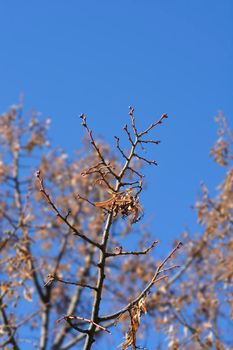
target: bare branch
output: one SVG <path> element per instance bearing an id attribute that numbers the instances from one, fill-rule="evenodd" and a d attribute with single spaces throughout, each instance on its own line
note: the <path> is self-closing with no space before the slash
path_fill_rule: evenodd
<path id="1" fill-rule="evenodd" d="M 90 205 L 95 207 L 95 204 L 89 200 L 89 199 L 79 194 L 77 194 L 76 197 L 78 199 L 80 199 L 89 203 Z"/>
<path id="2" fill-rule="evenodd" d="M 149 164 L 150 165 L 158 165 L 156 161 L 154 160 L 148 160 L 148 159 L 141 156 L 135 153 L 134 156 L 135 157 Z"/>
<path id="3" fill-rule="evenodd" d="M 167 276 L 163 276 L 158 278 L 158 276 L 161 272 L 162 268 L 165 264 L 175 253 L 182 246 L 182 242 L 178 242 L 178 243 L 175 247 L 169 254 L 159 265 L 153 277 L 144 290 L 140 293 L 138 297 L 137 297 L 125 307 L 117 312 L 113 314 L 105 316 L 100 317 L 99 320 L 101 321 L 105 321 L 113 319 L 126 312 L 130 309 L 142 298 L 149 293 L 150 290 L 153 285 L 161 280 L 165 278 L 167 278 Z M 172 267 L 176 267 L 176 265 Z"/>
<path id="4" fill-rule="evenodd" d="M 146 134 L 152 129 L 158 125 L 162 123 L 163 119 L 168 118 L 167 114 L 165 113 L 163 114 L 162 114 L 158 121 L 154 123 L 151 124 L 147 129 L 140 133 L 139 134 L 138 136 L 141 138 L 142 136 Z"/>
<path id="5" fill-rule="evenodd" d="M 92 174 L 99 172 L 99 170 L 106 170 L 106 167 L 107 169 L 109 165 L 110 167 L 110 163 L 107 163 L 107 165 L 104 165 L 102 161 L 102 160 L 95 165 L 90 167 L 86 170 L 85 170 L 82 172 L 81 173 L 82 176 L 84 176 Z"/>
<path id="6" fill-rule="evenodd" d="M 65 253 L 68 241 L 69 233 L 68 231 L 63 238 L 63 240 L 62 240 L 58 255 L 56 259 L 56 262 L 55 267 L 53 273 L 53 275 L 56 275 L 61 261 L 63 256 Z"/>
<path id="7" fill-rule="evenodd" d="M 135 180 L 137 181 L 127 182 L 121 182 L 120 187 L 130 186 L 137 185 L 139 185 L 135 187 L 139 188 L 138 187 L 142 188 L 141 187 L 141 180 Z"/>
<path id="8" fill-rule="evenodd" d="M 107 179 L 107 175 L 112 173 L 109 172 L 108 167 L 112 167 L 109 161 L 106 166 L 105 164 L 104 166 L 101 160 L 97 165 L 91 167 L 85 171 L 84 171 L 80 174 L 83 176 L 94 174 L 99 174 L 100 176 L 100 178 L 96 179 L 94 184 L 102 182 L 104 182 L 111 191 L 114 191 L 114 189 L 111 185 Z"/>
<path id="9" fill-rule="evenodd" d="M 199 333 L 199 331 L 192 326 L 185 320 L 184 316 L 175 309 L 171 303 L 169 303 L 169 304 L 173 311 L 173 313 L 179 322 L 185 327 L 187 327 L 191 333 L 195 336 L 195 338 L 200 346 L 201 349 L 205 350 L 209 350 L 209 346 L 203 343 L 200 338 Z"/>
<path id="10" fill-rule="evenodd" d="M 65 316 L 58 320 L 57 321 L 58 324 L 61 320 L 65 319 L 63 320 L 69 321 L 75 319 L 84 321 L 90 323 L 94 325 L 100 329 L 105 331 L 109 333 L 110 334 L 112 333 L 106 328 L 102 326 L 90 319 L 79 316 L 69 315 L 70 316 Z M 83 329 L 82 332 L 88 333 L 88 330 L 84 331 Z M 71 324 L 73 328 L 77 327 L 75 326 L 72 324 Z"/>
<path id="11" fill-rule="evenodd" d="M 127 160 L 128 160 L 128 158 L 124 152 L 120 145 L 120 141 L 119 137 L 115 136 L 114 136 L 116 140 L 117 145 L 117 149 L 119 150 L 123 157 L 124 158 Z"/>
<path id="12" fill-rule="evenodd" d="M 13 350 L 20 350 L 20 348 L 18 346 L 14 336 L 15 332 L 15 329 L 11 326 L 6 313 L 5 311 L 5 307 L 3 303 L 2 297 L 0 297 L 0 311 L 3 323 L 5 327 L 8 338 L 4 345 L 11 344 L 12 344 L 12 346 Z"/>
<path id="13" fill-rule="evenodd" d="M 79 325 L 74 325 L 70 319 L 66 317 L 65 319 L 66 321 L 70 326 L 70 327 L 74 329 L 80 333 L 87 334 L 89 333 L 88 329 L 83 329 L 78 326 Z"/>
<path id="14" fill-rule="evenodd" d="M 67 216 L 62 215 L 54 203 L 51 199 L 49 195 L 46 191 L 44 186 L 43 179 L 42 179 L 40 171 L 39 170 L 36 172 L 36 176 L 39 182 L 40 186 L 40 191 L 44 196 L 46 199 L 48 203 L 56 213 L 59 218 L 70 228 L 73 233 L 73 234 L 78 236 L 87 242 L 99 248 L 100 248 L 100 245 L 96 242 L 95 242 L 83 234 L 78 231 L 68 220 L 66 217 Z"/>
<path id="15" fill-rule="evenodd" d="M 159 274 L 161 274 L 165 272 L 169 271 L 176 268 L 180 268 L 180 265 L 173 265 L 160 271 Z"/>
<path id="16" fill-rule="evenodd" d="M 139 140 L 139 143 L 146 143 L 144 144 L 150 143 L 158 145 L 158 144 L 162 142 L 159 140 L 153 140 L 149 139 L 151 140 Z"/>
<path id="17" fill-rule="evenodd" d="M 129 170 L 134 173 L 139 177 L 141 178 L 141 179 L 145 177 L 145 176 L 136 170 L 129 166 L 128 165 L 128 170 Z"/>
<path id="18" fill-rule="evenodd" d="M 124 129 L 128 136 L 128 138 L 132 146 L 134 144 L 133 140 L 129 131 L 128 128 L 127 124 L 126 124 L 123 129 Z"/>
<path id="19" fill-rule="evenodd" d="M 129 251 L 127 252 L 119 250 L 119 252 L 113 253 L 106 252 L 106 257 L 109 258 L 107 257 L 112 257 L 126 255 L 144 255 L 148 253 L 158 242 L 158 240 L 155 240 L 149 247 L 142 251 Z"/>
<path id="20" fill-rule="evenodd" d="M 96 287 L 83 283 L 79 282 L 69 281 L 64 280 L 55 275 L 51 274 L 48 275 L 48 279 L 47 282 L 43 285 L 46 286 L 50 285 L 55 281 L 56 281 L 60 282 L 64 284 L 80 286 L 80 287 L 87 288 L 94 290 L 96 290 Z"/>
<path id="21" fill-rule="evenodd" d="M 18 227 L 17 222 L 12 219 L 5 211 L 6 210 L 2 210 L 0 207 L 0 212 L 2 216 L 6 219 L 15 231 L 19 228 Z"/>
<path id="22" fill-rule="evenodd" d="M 131 122 L 134 133 L 136 137 L 137 139 L 139 135 L 138 134 L 138 133 L 135 123 L 134 111 L 134 107 L 130 106 L 129 109 L 129 114 L 131 118 Z"/>
<path id="23" fill-rule="evenodd" d="M 91 143 L 96 151 L 101 161 L 107 168 L 112 175 L 117 179 L 118 177 L 116 173 L 112 170 L 111 166 L 109 166 L 109 165 L 102 154 L 99 147 L 97 145 L 93 137 L 92 132 L 89 128 L 87 124 L 86 116 L 83 114 L 81 114 L 80 117 L 82 120 L 83 121 L 82 124 L 86 129 L 90 139 Z"/>
<path id="24" fill-rule="evenodd" d="M 72 339 L 61 348 L 60 350 L 67 350 L 71 348 L 73 346 L 79 342 L 83 339 L 84 339 L 85 335 L 86 334 L 81 334 L 77 336 Z M 115 321 L 110 321 L 105 323 L 104 327 L 107 328 L 111 327 L 115 325 Z M 102 331 L 100 328 L 97 328 L 96 331 L 96 333 L 98 333 Z"/>
<path id="25" fill-rule="evenodd" d="M 76 289 L 72 296 L 69 304 L 66 310 L 66 314 L 74 314 L 76 311 L 77 306 L 79 303 L 84 289 L 80 287 Z M 56 350 L 60 348 L 65 338 L 66 334 L 70 332 L 71 328 L 66 325 L 68 324 L 64 324 L 62 328 L 56 336 L 53 343 L 52 350 Z M 85 280 L 88 275 L 89 275 L 95 248 L 93 245 L 87 260 L 85 261 L 85 265 L 82 273 L 82 277 L 81 280 Z M 81 336 L 85 336 L 84 334 Z"/>

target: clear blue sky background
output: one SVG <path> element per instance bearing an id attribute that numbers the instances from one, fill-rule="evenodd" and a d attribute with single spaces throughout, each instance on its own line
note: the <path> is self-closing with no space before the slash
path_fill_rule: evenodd
<path id="1" fill-rule="evenodd" d="M 0 8 L 0 110 L 4 112 L 12 103 L 17 103 L 20 92 L 25 92 L 25 107 L 38 109 L 43 115 L 52 117 L 51 135 L 55 144 L 61 146 L 70 153 L 80 145 L 83 131 L 78 117 L 81 112 L 86 113 L 93 128 L 98 135 L 103 135 L 108 142 L 113 142 L 113 135 L 122 133 L 121 127 L 126 123 L 129 104 L 135 106 L 138 123 L 141 127 L 155 120 L 164 112 L 168 112 L 169 120 L 153 133 L 162 140 L 161 146 L 151 149 L 152 157 L 159 161 L 159 167 L 147 170 L 148 189 L 143 198 L 147 210 L 144 220 L 150 222 L 155 236 L 161 240 L 162 249 L 172 242 L 186 226 L 195 231 L 195 214 L 189 207 L 196 200 L 201 179 L 205 181 L 213 192 L 224 174 L 208 157 L 209 150 L 216 137 L 216 126 L 213 119 L 219 110 L 223 110 L 230 121 L 233 117 L 232 95 L 233 91 L 233 0 L 175 0 L 159 1 L 155 0 L 81 1 L 77 0 L 23 1 L 1 0 Z"/>

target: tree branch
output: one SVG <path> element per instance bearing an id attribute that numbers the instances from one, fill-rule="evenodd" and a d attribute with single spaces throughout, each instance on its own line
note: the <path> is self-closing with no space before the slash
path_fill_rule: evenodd
<path id="1" fill-rule="evenodd" d="M 64 320 L 69 321 L 75 319 L 81 320 L 92 324 L 94 325 L 101 330 L 103 330 L 111 334 L 111 332 L 106 328 L 98 324 L 92 320 L 90 320 L 90 319 L 75 315 L 67 315 L 69 316 L 65 316 L 58 320 L 57 323 L 64 319 Z M 89 330 L 82 330 L 81 328 L 81 332 L 85 333 L 89 333 Z M 76 325 L 73 325 L 71 322 L 70 324 L 71 326 L 76 329 Z"/>
<path id="2" fill-rule="evenodd" d="M 76 235 L 81 238 L 85 241 L 99 248 L 100 248 L 100 244 L 99 244 L 96 242 L 95 242 L 83 234 L 78 231 L 68 220 L 68 218 L 60 213 L 60 212 L 54 203 L 51 199 L 49 195 L 46 191 L 44 186 L 40 171 L 39 170 L 36 172 L 36 176 L 39 182 L 40 186 L 40 191 L 44 196 L 46 199 L 48 203 L 56 213 L 59 218 L 70 228 L 74 235 Z"/>
<path id="3" fill-rule="evenodd" d="M 100 317 L 99 318 L 100 322 L 110 320 L 116 318 L 130 309 L 142 298 L 146 295 L 147 295 L 153 285 L 161 280 L 165 278 L 167 278 L 167 276 L 163 276 L 158 278 L 158 276 L 161 272 L 162 268 L 165 264 L 175 253 L 182 245 L 181 241 L 176 246 L 169 254 L 159 265 L 153 277 L 149 283 L 141 293 L 135 299 L 122 309 L 117 312 L 116 313 Z M 172 267 L 176 267 L 176 265 Z"/>
<path id="4" fill-rule="evenodd" d="M 82 120 L 82 124 L 86 129 L 92 144 L 98 155 L 103 164 L 106 166 L 109 171 L 114 177 L 115 178 L 117 178 L 117 174 L 115 174 L 115 173 L 105 160 L 105 159 L 101 152 L 99 147 L 97 145 L 93 137 L 92 132 L 89 128 L 87 124 L 86 116 L 83 114 L 81 114 L 80 117 Z"/>
<path id="5" fill-rule="evenodd" d="M 109 258 L 107 257 L 112 257 L 126 255 L 144 255 L 148 253 L 158 242 L 158 240 L 155 240 L 149 247 L 142 251 L 129 251 L 127 252 L 123 251 L 119 250 L 121 251 L 115 253 L 107 252 L 106 253 L 106 257 Z"/>
<path id="6" fill-rule="evenodd" d="M 2 297 L 0 297 L 0 311 L 3 323 L 5 327 L 7 335 L 8 335 L 8 339 L 7 340 L 4 344 L 6 345 L 8 344 L 12 344 L 13 350 L 20 350 L 19 346 L 18 346 L 14 336 L 14 334 L 16 330 L 12 331 L 12 326 L 11 326 L 6 313 L 5 311 L 5 307 L 3 303 Z"/>
<path id="7" fill-rule="evenodd" d="M 44 286 L 46 286 L 50 285 L 55 281 L 61 282 L 61 283 L 70 285 L 74 285 L 79 286 L 83 288 L 88 288 L 94 290 L 96 290 L 96 287 L 86 284 L 80 282 L 68 281 L 62 279 L 55 275 L 51 274 L 49 274 L 48 277 L 48 279 Z"/>

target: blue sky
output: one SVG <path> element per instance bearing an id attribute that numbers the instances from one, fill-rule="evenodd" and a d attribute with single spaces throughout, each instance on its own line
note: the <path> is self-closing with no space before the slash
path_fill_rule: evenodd
<path id="1" fill-rule="evenodd" d="M 107 141 L 114 143 L 113 136 L 122 134 L 122 127 L 128 119 L 128 105 L 135 106 L 138 125 L 142 127 L 155 120 L 164 112 L 168 112 L 169 118 L 153 135 L 163 140 L 161 145 L 150 150 L 151 156 L 158 161 L 159 167 L 146 170 L 148 188 L 142 198 L 146 208 L 146 214 L 144 220 L 150 222 L 155 237 L 160 239 L 162 249 L 166 249 L 185 227 L 195 232 L 195 214 L 190 208 L 197 197 L 201 180 L 205 181 L 213 193 L 224 174 L 207 155 L 216 137 L 216 128 L 214 117 L 221 109 L 231 121 L 233 114 L 232 96 L 233 92 L 233 20 L 233 2 L 229 0 L 175 0 L 159 1 L 155 0 L 81 1 L 77 0 L 23 1 L 3 0 L 0 4 L 0 112 L 4 111 L 12 104 L 17 103 L 20 92 L 24 92 L 26 109 L 33 108 L 41 112 L 44 117 L 51 116 L 53 120 L 50 133 L 55 145 L 59 145 L 72 155 L 75 148 L 80 146 L 83 133 L 78 115 L 85 112 L 96 134 L 104 136 Z"/>
<path id="2" fill-rule="evenodd" d="M 177 0 L 158 1 L 146 0 L 102 1 L 54 0 L 38 2 L 26 0 L 20 1 L 1 1 L 0 8 L 0 75 L 1 79 L 0 110 L 3 111 L 10 105 L 17 102 L 20 92 L 25 92 L 25 108 L 34 108 L 40 111 L 44 117 L 50 115 L 52 119 L 51 136 L 55 144 L 60 146 L 70 153 L 79 146 L 83 131 L 80 126 L 78 115 L 83 112 L 89 116 L 90 123 L 98 135 L 103 135 L 108 142 L 112 142 L 115 134 L 121 135 L 121 128 L 127 121 L 128 105 L 135 105 L 138 124 L 142 127 L 159 117 L 160 113 L 167 112 L 170 117 L 164 125 L 153 133 L 163 141 L 160 146 L 152 150 L 152 155 L 159 163 L 159 167 L 147 170 L 148 191 L 143 198 L 148 209 L 145 219 L 151 221 L 155 235 L 163 241 L 163 236 L 171 242 L 185 226 L 189 226 L 191 230 L 195 218 L 189 206 L 195 201 L 201 179 L 206 181 L 213 191 L 222 176 L 222 171 L 218 169 L 208 157 L 209 150 L 215 140 L 216 128 L 213 118 L 219 110 L 223 110 L 230 121 L 233 114 L 232 102 L 233 82 L 233 49 L 232 45 L 233 33 L 233 4 L 231 0 L 197 0 L 193 1 Z"/>

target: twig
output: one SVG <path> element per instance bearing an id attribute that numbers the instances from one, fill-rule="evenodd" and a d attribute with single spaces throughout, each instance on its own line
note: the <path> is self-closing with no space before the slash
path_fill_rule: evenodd
<path id="1" fill-rule="evenodd" d="M 115 136 L 113 137 L 115 137 L 117 146 L 116 146 L 118 150 L 119 150 L 123 157 L 124 158 L 127 160 L 128 160 L 128 158 L 124 152 L 120 145 L 120 141 L 119 137 Z"/>
<path id="2" fill-rule="evenodd" d="M 128 170 L 132 171 L 134 173 L 141 178 L 141 179 L 145 177 L 145 176 L 136 170 L 129 166 L 128 165 Z"/>
<path id="3" fill-rule="evenodd" d="M 150 165 L 158 165 L 156 161 L 154 160 L 148 160 L 148 159 L 141 156 L 135 153 L 134 156 L 135 157 L 149 164 Z"/>
<path id="4" fill-rule="evenodd" d="M 173 311 L 173 313 L 178 321 L 192 333 L 200 346 L 202 350 L 208 350 L 209 348 L 209 346 L 205 344 L 201 341 L 200 337 L 196 328 L 195 328 L 189 324 L 188 324 L 183 315 L 179 314 L 179 313 L 170 302 L 169 304 Z"/>
<path id="5" fill-rule="evenodd" d="M 116 253 L 110 253 L 106 252 L 106 257 L 112 257 L 126 255 L 144 255 L 148 253 L 158 242 L 158 240 L 155 240 L 149 247 L 142 251 L 130 251 L 126 252 L 124 251 L 120 251 Z"/>
<path id="6" fill-rule="evenodd" d="M 100 149 L 97 145 L 93 137 L 92 132 L 89 128 L 87 124 L 86 116 L 83 114 L 81 114 L 80 117 L 82 120 L 82 124 L 86 129 L 90 139 L 91 143 L 96 151 L 99 157 L 102 162 L 107 168 L 114 177 L 115 178 L 117 179 L 118 177 L 117 175 L 112 169 L 106 161 L 100 150 Z"/>
<path id="7" fill-rule="evenodd" d="M 77 288 L 72 295 L 71 299 L 67 308 L 66 313 L 67 315 L 74 314 L 76 311 L 77 305 L 79 304 L 81 296 L 83 292 L 83 288 Z M 66 334 L 70 332 L 71 328 L 65 323 L 62 327 L 62 329 L 57 333 L 52 346 L 52 350 L 56 350 L 60 348 L 65 338 Z M 89 275 L 92 263 L 93 256 L 94 254 L 95 248 L 96 247 L 92 246 L 88 258 L 85 262 L 85 265 L 82 274 L 81 280 L 85 280 Z M 86 335 L 82 334 L 83 338 Z"/>
<path id="8" fill-rule="evenodd" d="M 79 194 L 77 194 L 76 197 L 78 199 L 80 199 L 87 202 L 91 205 L 95 207 L 95 204 L 92 202 L 87 198 Z"/>
<path id="9" fill-rule="evenodd" d="M 99 183 L 97 182 L 103 181 L 111 191 L 114 191 L 113 186 L 112 188 L 111 184 L 107 181 L 106 176 L 111 173 L 110 172 L 108 169 L 109 166 L 111 166 L 110 162 L 105 165 L 103 165 L 102 159 L 97 165 L 93 166 L 87 170 L 82 172 L 81 175 L 84 176 L 88 175 L 95 174 L 95 173 L 100 174 L 101 178 L 96 180 L 94 184 Z M 104 171 L 104 172 L 102 171 L 103 169 Z"/>
<path id="10" fill-rule="evenodd" d="M 180 265 L 173 265 L 160 271 L 159 274 L 166 272 L 175 268 L 180 268 Z"/>
<path id="11" fill-rule="evenodd" d="M 142 186 L 141 185 L 140 186 L 141 180 L 135 180 L 137 181 L 127 182 L 121 182 L 120 187 L 129 186 L 131 186 L 139 184 L 137 187 L 136 185 L 137 188 Z"/>
<path id="12" fill-rule="evenodd" d="M 152 143 L 157 145 L 162 142 L 159 140 L 139 140 L 139 143 L 146 143 L 144 144 L 148 143 Z"/>
<path id="13" fill-rule="evenodd" d="M 58 255 L 57 255 L 55 267 L 53 273 L 53 275 L 56 275 L 62 258 L 65 253 L 68 241 L 69 233 L 69 231 L 68 231 L 63 238 L 63 240 L 62 240 Z"/>
<path id="14" fill-rule="evenodd" d="M 164 276 L 157 278 L 158 276 L 161 272 L 162 268 L 165 264 L 175 253 L 182 245 L 181 241 L 175 247 L 169 254 L 159 265 L 153 277 L 149 283 L 145 288 L 139 295 L 138 297 L 137 297 L 125 307 L 117 312 L 116 313 L 100 317 L 99 320 L 101 321 L 105 321 L 113 319 L 126 312 L 130 309 L 142 298 L 149 292 L 151 288 L 154 284 L 162 279 L 167 278 L 167 276 Z"/>
<path id="15" fill-rule="evenodd" d="M 140 133 L 139 134 L 138 136 L 141 137 L 146 134 L 153 128 L 159 124 L 161 124 L 163 120 L 163 119 L 168 118 L 167 114 L 165 112 L 164 115 L 163 113 L 157 122 L 151 124 L 147 129 Z"/>
<path id="16" fill-rule="evenodd" d="M 6 340 L 5 344 L 9 344 L 11 343 L 14 350 L 20 350 L 20 348 L 18 346 L 14 337 L 15 329 L 13 332 L 9 321 L 7 315 L 5 311 L 5 306 L 4 308 L 2 297 L 0 297 L 0 311 L 3 323 L 5 326 L 8 337 L 7 342 Z"/>
<path id="17" fill-rule="evenodd" d="M 50 285 L 55 281 L 57 281 L 65 284 L 72 285 L 81 286 L 79 287 L 88 288 L 94 290 L 96 290 L 96 287 L 83 283 L 71 281 L 67 281 L 62 279 L 55 275 L 50 274 L 49 273 L 48 278 L 47 282 L 43 285 L 46 286 Z"/>
<path id="18" fill-rule="evenodd" d="M 54 203 L 51 199 L 49 195 L 46 191 L 44 186 L 43 179 L 39 170 L 36 172 L 36 176 L 39 182 L 40 186 L 40 191 L 44 196 L 46 199 L 48 203 L 56 213 L 59 218 L 70 228 L 73 233 L 73 234 L 78 236 L 92 245 L 96 246 L 96 247 L 100 248 L 100 244 L 99 244 L 96 242 L 95 242 L 83 234 L 81 233 L 71 224 L 70 223 L 66 217 L 62 215 Z"/>
<path id="19" fill-rule="evenodd" d="M 36 311 L 31 314 L 19 322 L 16 326 L 16 328 L 18 328 L 22 326 L 29 321 L 34 317 L 38 315 L 41 311 L 40 309 Z"/>
<path id="20" fill-rule="evenodd" d="M 133 140 L 129 131 L 128 128 L 127 124 L 126 124 L 123 129 L 124 129 L 128 136 L 128 138 L 132 146 L 134 144 Z"/>
<path id="21" fill-rule="evenodd" d="M 188 257 L 184 264 L 182 265 L 180 269 L 173 277 L 169 279 L 168 283 L 168 287 L 169 286 L 175 282 L 175 281 L 181 277 L 181 276 L 188 268 L 192 263 L 202 249 L 205 244 L 206 244 L 205 241 L 202 241 L 198 248 L 194 251 L 193 255 Z"/>
<path id="22" fill-rule="evenodd" d="M 84 321 L 90 323 L 94 325 L 100 329 L 105 331 L 109 333 L 110 334 L 112 333 L 106 328 L 102 326 L 90 319 L 85 318 L 80 316 L 68 315 L 70 316 L 65 316 L 61 318 L 58 320 L 57 321 L 58 324 L 62 319 L 63 321 L 63 319 L 67 321 L 70 320 L 76 319 Z M 85 333 L 87 332 L 89 331 L 85 331 Z"/>
<path id="23" fill-rule="evenodd" d="M 96 164 L 96 165 L 89 167 L 89 169 L 87 170 L 83 170 L 85 171 L 81 172 L 81 175 L 84 176 L 92 174 L 97 172 L 103 168 L 105 169 L 106 167 L 106 165 L 103 164 L 102 159 L 101 161 Z M 108 163 L 107 166 L 111 166 L 110 165 L 110 163 Z"/>
<path id="24" fill-rule="evenodd" d="M 70 326 L 72 328 L 76 330 L 81 333 L 86 334 L 88 334 L 88 329 L 84 329 L 80 328 L 77 324 L 75 326 L 72 322 L 69 316 L 65 316 L 65 317 L 60 318 L 62 319 L 57 320 L 57 323 L 61 322 L 60 321 L 64 319 Z"/>
<path id="25" fill-rule="evenodd" d="M 85 334 L 81 334 L 76 337 L 72 339 L 62 347 L 61 348 L 60 350 L 67 350 L 74 346 L 76 344 L 80 341 L 85 337 Z M 114 325 L 115 323 L 115 321 L 110 321 L 105 324 L 105 328 L 108 328 Z M 96 329 L 96 333 L 98 333 L 102 330 L 99 328 L 98 328 Z"/>
<path id="26" fill-rule="evenodd" d="M 132 127 L 135 135 L 138 139 L 138 133 L 135 123 L 134 111 L 134 107 L 130 106 L 129 107 L 129 114 L 131 118 Z"/>
<path id="27" fill-rule="evenodd" d="M 13 227 L 14 231 L 18 230 L 17 222 L 14 223 L 14 220 L 4 211 L 6 210 L 2 210 L 0 207 L 0 212 L 3 217 L 7 220 L 12 227 Z"/>

